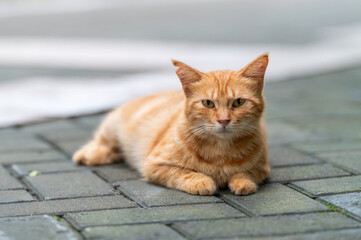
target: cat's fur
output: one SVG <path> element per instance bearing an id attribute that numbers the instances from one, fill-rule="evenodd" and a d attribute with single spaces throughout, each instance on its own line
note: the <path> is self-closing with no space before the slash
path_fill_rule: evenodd
<path id="1" fill-rule="evenodd" d="M 183 91 L 172 91 L 155 94 L 134 100 L 112 111 L 105 119 L 96 133 L 94 139 L 77 151 L 74 156 L 74 161 L 80 164 L 91 165 L 100 165 L 109 164 L 119 161 L 123 158 L 143 175 L 147 181 L 184 191 L 192 194 L 209 195 L 214 194 L 218 187 L 229 187 L 232 192 L 238 195 L 246 195 L 256 191 L 257 184 L 261 182 L 269 175 L 270 167 L 267 158 L 267 151 L 265 131 L 263 124 L 264 101 L 262 94 L 264 76 L 268 62 L 268 54 L 264 53 L 240 71 L 217 71 L 206 73 L 200 72 L 178 61 L 173 60 L 173 64 L 178 68 L 176 72 L 183 86 Z M 246 99 L 242 106 L 235 108 L 231 107 L 233 101 L 238 98 Z M 202 100 L 212 100 L 215 104 L 215 108 L 207 108 L 202 104 Z"/>

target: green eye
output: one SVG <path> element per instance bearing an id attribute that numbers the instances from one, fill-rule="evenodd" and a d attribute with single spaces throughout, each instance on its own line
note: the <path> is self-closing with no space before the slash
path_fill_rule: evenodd
<path id="1" fill-rule="evenodd" d="M 244 99 L 239 98 L 235 100 L 234 100 L 232 104 L 232 107 L 236 107 L 235 108 L 239 107 L 243 105 L 245 101 Z"/>
<path id="2" fill-rule="evenodd" d="M 206 107 L 209 108 L 213 108 L 215 106 L 213 102 L 209 100 L 202 100 L 202 104 Z"/>

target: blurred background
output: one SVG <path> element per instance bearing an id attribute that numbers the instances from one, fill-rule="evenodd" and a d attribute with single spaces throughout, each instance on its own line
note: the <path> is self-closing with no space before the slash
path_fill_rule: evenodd
<path id="1" fill-rule="evenodd" d="M 0 127 L 8 126 L 57 117 L 63 117 L 94 113 L 112 108 L 131 98 L 164 89 L 181 88 L 170 60 L 172 58 L 182 61 L 204 72 L 220 69 L 238 70 L 263 52 L 270 52 L 270 63 L 266 76 L 266 81 L 285 81 L 361 66 L 361 2 L 353 0 L 301 0 L 241 0 L 208 0 L 59 0 L 1 0 L 0 5 Z"/>

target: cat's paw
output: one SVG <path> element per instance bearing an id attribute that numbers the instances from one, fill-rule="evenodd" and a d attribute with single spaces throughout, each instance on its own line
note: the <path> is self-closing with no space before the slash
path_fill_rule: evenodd
<path id="1" fill-rule="evenodd" d="M 88 165 L 86 166 L 104 165 L 109 164 L 120 161 L 120 156 L 118 152 L 112 149 L 105 145 L 100 145 L 95 142 L 90 142 L 77 151 L 73 156 L 73 161 L 79 164 Z"/>
<path id="2" fill-rule="evenodd" d="M 235 178 L 237 179 L 232 179 L 229 184 L 230 191 L 237 195 L 248 195 L 253 193 L 256 192 L 257 188 L 257 185 L 251 180 L 244 178 Z"/>
<path id="3" fill-rule="evenodd" d="M 216 192 L 217 188 L 215 182 L 209 177 L 202 174 L 200 174 L 194 173 L 195 177 L 192 178 L 187 184 L 185 191 L 191 194 L 198 195 L 212 195 Z"/>

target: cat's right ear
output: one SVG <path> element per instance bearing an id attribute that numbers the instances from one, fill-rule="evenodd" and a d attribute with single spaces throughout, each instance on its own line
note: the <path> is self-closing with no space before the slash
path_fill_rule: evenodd
<path id="1" fill-rule="evenodd" d="M 174 66 L 178 67 L 178 70 L 177 68 L 176 73 L 182 84 L 184 90 L 187 95 L 189 92 L 189 88 L 190 84 L 200 81 L 202 77 L 203 73 L 179 61 L 171 59 Z"/>

